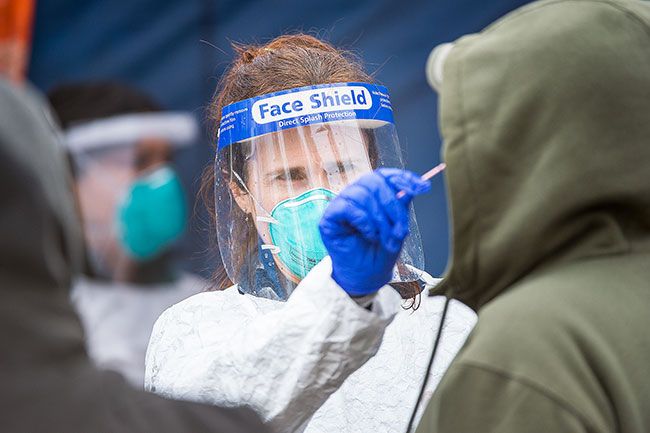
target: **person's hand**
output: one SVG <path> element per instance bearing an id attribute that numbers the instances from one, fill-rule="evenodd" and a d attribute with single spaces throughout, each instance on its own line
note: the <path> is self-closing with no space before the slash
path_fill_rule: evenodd
<path id="1" fill-rule="evenodd" d="M 409 232 L 409 204 L 413 197 L 430 190 L 430 182 L 421 180 L 414 172 L 390 168 L 382 168 L 365 175 L 344 189 L 327 207 L 319 225 L 322 240 L 331 257 L 333 269 L 332 277 L 350 296 L 357 297 L 373 293 L 391 280 L 393 269 L 402 247 L 403 242 Z M 400 198 L 395 197 L 400 190 L 406 193 Z"/>

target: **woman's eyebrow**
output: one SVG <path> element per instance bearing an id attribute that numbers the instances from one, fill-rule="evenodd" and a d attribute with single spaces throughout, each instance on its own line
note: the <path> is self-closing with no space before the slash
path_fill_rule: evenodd
<path id="1" fill-rule="evenodd" d="M 325 167 L 331 167 L 333 166 L 339 168 L 343 168 L 347 166 L 352 166 L 361 165 L 367 162 L 367 161 L 361 158 L 356 158 L 354 159 L 344 159 L 329 161 L 325 163 Z"/>
<path id="2" fill-rule="evenodd" d="M 306 170 L 306 167 L 301 165 L 298 165 L 294 166 L 282 168 L 279 168 L 268 173 L 264 176 L 268 179 L 271 179 L 281 175 L 283 175 L 287 173 L 294 173 L 301 170 L 304 171 Z"/>

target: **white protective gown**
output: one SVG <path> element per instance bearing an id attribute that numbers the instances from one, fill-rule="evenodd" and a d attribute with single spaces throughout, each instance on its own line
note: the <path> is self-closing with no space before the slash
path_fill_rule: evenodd
<path id="1" fill-rule="evenodd" d="M 81 319 L 86 336 L 86 344 L 89 355 L 98 367 L 119 372 L 134 386 L 142 389 L 144 382 L 144 361 L 150 335 L 154 324 L 159 315 L 169 307 L 206 289 L 208 282 L 191 274 L 183 273 L 180 278 L 172 283 L 141 285 L 103 281 L 82 277 L 75 281 L 71 294 L 71 299 Z"/>
<path id="2" fill-rule="evenodd" d="M 295 290 L 286 303 L 242 294 L 235 287 L 196 295 L 168 309 L 156 322 L 147 353 L 145 388 L 168 397 L 206 402 L 222 406 L 251 406 L 276 432 L 343 433 L 368 433 L 401 432 L 405 430 L 419 391 L 440 321 L 444 299 L 422 296 L 420 308 L 415 311 L 402 309 L 403 301 L 392 288 L 385 286 L 378 292 L 370 311 L 359 306 L 331 278 L 331 262 L 328 257 L 313 269 Z M 445 371 L 475 323 L 475 314 L 461 303 L 451 302 L 441 342 L 423 400 L 425 404 Z"/>

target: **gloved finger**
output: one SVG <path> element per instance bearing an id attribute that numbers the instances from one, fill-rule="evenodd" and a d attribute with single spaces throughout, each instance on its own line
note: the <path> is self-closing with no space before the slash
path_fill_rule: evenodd
<path id="1" fill-rule="evenodd" d="M 396 199 L 396 194 L 385 178 L 376 172 L 372 172 L 363 176 L 356 181 L 353 185 L 358 185 L 362 187 L 378 202 L 379 206 L 386 214 L 390 220 L 390 224 L 393 225 L 398 221 L 402 221 L 408 217 L 403 205 Z"/>
<path id="2" fill-rule="evenodd" d="M 347 187 L 339 196 L 355 204 L 359 209 L 363 209 L 367 214 L 369 218 L 373 220 L 375 228 L 379 230 L 379 238 L 384 244 L 391 235 L 393 223 L 382 206 L 376 193 L 365 188 L 360 183 L 356 182 Z M 380 177 L 379 182 L 384 182 Z"/>
<path id="3" fill-rule="evenodd" d="M 348 205 L 346 201 L 339 196 L 333 199 L 327 206 L 319 223 L 319 229 L 323 238 L 328 237 L 335 237 L 352 233 L 354 229 L 347 223 L 347 209 Z"/>
<path id="4" fill-rule="evenodd" d="M 396 193 L 388 184 L 385 178 L 377 173 L 371 173 L 360 178 L 355 184 L 365 188 L 369 197 L 374 197 L 379 204 L 378 209 L 373 209 L 374 214 L 378 215 L 382 214 L 389 219 L 389 223 L 392 227 L 388 231 L 382 224 L 382 247 L 387 251 L 394 254 L 399 252 L 405 238 L 408 234 L 409 220 L 409 210 L 408 206 L 404 206 L 396 197 Z"/>
<path id="5" fill-rule="evenodd" d="M 418 175 L 412 171 L 395 168 L 386 168 L 388 167 L 375 170 L 378 174 L 385 178 L 387 181 L 397 192 L 401 190 L 406 190 L 414 195 L 422 194 L 430 190 L 430 183 L 428 180 L 424 180 Z"/>
<path id="6" fill-rule="evenodd" d="M 402 186 L 406 187 L 409 192 L 423 192 L 430 189 L 430 185 L 428 181 L 424 181 L 413 172 L 398 169 L 382 168 L 374 172 L 359 179 L 356 183 L 368 189 L 373 191 L 381 205 L 381 209 L 391 218 L 392 226 L 391 232 L 389 238 L 383 237 L 383 243 L 388 251 L 395 252 L 399 252 L 403 243 L 409 232 L 409 212 L 408 203 L 413 196 L 407 196 L 401 199 L 396 198 L 396 189 L 402 190 Z M 391 180 L 395 183 L 393 185 L 389 184 Z M 414 188 L 408 188 L 411 183 Z"/>
<path id="7" fill-rule="evenodd" d="M 404 241 L 409 233 L 408 218 L 405 223 L 401 222 L 396 223 L 392 228 L 390 240 L 386 244 L 387 246 L 387 250 L 393 253 L 396 253 L 400 251 Z"/>
<path id="8" fill-rule="evenodd" d="M 321 219 L 319 226 L 322 238 L 331 237 L 335 237 L 345 235 L 353 235 L 357 232 L 364 238 L 373 242 L 379 241 L 379 231 L 374 221 L 366 210 L 361 208 L 341 194 L 329 203 Z"/>
<path id="9" fill-rule="evenodd" d="M 386 183 L 385 179 L 376 173 L 372 173 L 363 177 L 348 187 L 340 195 L 355 203 L 359 207 L 365 209 L 374 220 L 375 224 L 378 228 L 382 247 L 391 253 L 398 253 L 408 232 L 408 208 L 400 205 L 392 190 Z"/>
<path id="10" fill-rule="evenodd" d="M 381 168 L 376 170 L 377 173 L 384 177 L 389 185 L 394 189 L 396 193 L 400 191 L 404 191 L 406 196 L 411 196 L 406 202 L 408 203 L 412 197 L 430 191 L 431 185 L 429 181 L 421 179 L 421 177 L 411 171 L 392 168 Z"/>

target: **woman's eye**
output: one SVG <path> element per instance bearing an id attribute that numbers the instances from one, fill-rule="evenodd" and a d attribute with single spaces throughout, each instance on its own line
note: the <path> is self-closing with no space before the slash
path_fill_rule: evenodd
<path id="1" fill-rule="evenodd" d="M 290 174 L 292 182 L 293 181 L 301 181 L 306 179 L 306 174 L 302 171 L 297 171 L 295 172 L 291 172 Z"/>

